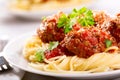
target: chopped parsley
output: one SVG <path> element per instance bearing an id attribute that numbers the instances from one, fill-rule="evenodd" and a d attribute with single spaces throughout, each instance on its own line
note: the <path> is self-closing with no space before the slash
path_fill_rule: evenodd
<path id="1" fill-rule="evenodd" d="M 42 21 L 45 21 L 47 17 L 45 16 L 43 16 L 42 19 Z"/>
<path id="2" fill-rule="evenodd" d="M 108 48 L 112 45 L 112 41 L 111 41 L 107 39 L 106 38 L 105 43 L 107 48 Z"/>
<path id="3" fill-rule="evenodd" d="M 95 22 L 94 21 L 93 15 L 92 11 L 84 7 L 82 9 L 78 10 L 79 16 L 81 18 L 78 18 L 78 22 L 83 26 L 90 26 L 94 25 Z"/>
<path id="4" fill-rule="evenodd" d="M 44 49 L 41 47 L 35 54 L 35 60 L 41 62 L 43 61 L 45 57 L 44 52 L 47 50 L 52 50 L 58 46 L 59 42 L 57 41 L 55 42 L 50 42 L 48 48 L 49 49 Z"/>
<path id="5" fill-rule="evenodd" d="M 92 11 L 88 9 L 85 7 L 82 8 L 78 10 L 77 9 L 73 9 L 73 10 L 69 15 L 63 14 L 62 14 L 58 21 L 57 27 L 60 28 L 64 27 L 62 28 L 64 28 L 64 32 L 67 33 L 71 30 L 72 30 L 72 26 L 77 22 L 82 26 L 85 27 L 83 26 L 88 27 L 89 27 L 93 25 L 94 25 L 95 22 L 94 21 L 93 15 Z"/>
<path id="6" fill-rule="evenodd" d="M 55 42 L 50 42 L 48 48 L 48 50 L 52 50 L 58 46 L 59 42 L 57 41 Z"/>
<path id="7" fill-rule="evenodd" d="M 63 27 L 64 28 L 64 32 L 67 33 L 72 29 L 73 23 L 71 20 L 72 19 L 69 19 L 67 15 L 64 14 L 63 13 L 59 19 L 57 27 L 58 25 L 58 29 L 59 28 Z"/>
<path id="8" fill-rule="evenodd" d="M 44 60 L 44 51 L 46 50 L 39 49 L 35 54 L 35 60 L 41 62 Z"/>

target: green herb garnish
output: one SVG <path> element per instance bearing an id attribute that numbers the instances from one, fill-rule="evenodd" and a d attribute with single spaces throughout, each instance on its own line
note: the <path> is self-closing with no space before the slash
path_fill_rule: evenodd
<path id="1" fill-rule="evenodd" d="M 48 50 L 52 50 L 58 46 L 59 42 L 57 41 L 55 42 L 50 42 L 48 48 Z"/>
<path id="2" fill-rule="evenodd" d="M 59 42 L 57 41 L 55 42 L 50 42 L 48 48 L 49 49 L 40 48 L 35 54 L 35 60 L 41 62 L 43 61 L 45 57 L 44 56 L 44 52 L 47 50 L 52 50 L 58 46 Z"/>
<path id="3" fill-rule="evenodd" d="M 41 62 L 44 60 L 44 51 L 46 50 L 39 49 L 35 54 L 35 60 Z"/>
<path id="4" fill-rule="evenodd" d="M 42 21 L 44 21 L 48 18 L 45 16 L 44 16 L 42 17 Z"/>
<path id="5" fill-rule="evenodd" d="M 67 33 L 72 29 L 73 23 L 68 17 L 68 16 L 64 14 L 63 13 L 59 19 L 57 27 L 58 25 L 58 29 L 59 28 L 63 27 L 64 28 L 64 32 Z"/>
<path id="6" fill-rule="evenodd" d="M 112 45 L 112 41 L 111 41 L 107 39 L 108 40 L 105 40 L 106 47 L 108 48 Z"/>
<path id="7" fill-rule="evenodd" d="M 72 26 L 77 22 L 82 26 L 85 27 L 83 26 L 88 27 L 94 25 L 95 22 L 94 21 L 93 15 L 92 11 L 84 7 L 78 10 L 76 9 L 72 9 L 74 10 L 71 12 L 72 13 L 68 15 L 62 14 L 58 21 L 57 27 L 60 28 L 64 27 L 62 28 L 64 28 L 64 32 L 67 33 L 71 30 L 72 30 Z"/>
<path id="8" fill-rule="evenodd" d="M 94 25 L 95 22 L 94 21 L 93 15 L 92 11 L 84 7 L 85 8 L 80 9 L 78 12 L 80 15 L 79 14 L 80 18 L 78 18 L 78 22 L 83 26 L 90 26 Z"/>

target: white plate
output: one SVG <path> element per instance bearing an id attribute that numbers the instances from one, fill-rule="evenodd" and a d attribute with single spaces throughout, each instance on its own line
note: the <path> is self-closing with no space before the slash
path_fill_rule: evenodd
<path id="1" fill-rule="evenodd" d="M 48 9 L 43 10 L 29 11 L 25 10 L 27 11 L 19 9 L 13 9 L 15 8 L 11 9 L 13 8 L 9 9 L 8 8 L 8 12 L 14 16 L 26 19 L 39 20 L 40 20 L 41 17 L 50 15 L 55 14 L 59 11 L 64 11 L 62 12 L 68 13 L 72 11 L 72 9 L 76 8 L 77 9 L 81 9 L 79 8 L 84 7 L 91 8 L 93 6 L 96 1 L 97 0 L 91 0 L 91 1 L 87 3 L 87 2 L 83 4 L 81 4 L 78 6 L 70 8 L 54 9 L 56 10 L 52 9 L 54 10 L 46 10 Z"/>
<path id="2" fill-rule="evenodd" d="M 93 80 L 98 79 L 103 79 L 101 80 L 105 79 L 109 79 L 118 78 L 120 75 L 120 70 L 106 72 L 96 73 L 83 73 L 85 74 L 81 73 L 56 73 L 48 72 L 37 70 L 28 66 L 28 62 L 23 58 L 22 52 L 23 46 L 25 42 L 25 40 L 33 35 L 33 33 L 29 33 L 27 34 L 26 34 L 9 42 L 5 48 L 4 51 L 5 54 L 4 55 L 6 59 L 7 59 L 9 63 L 23 70 L 34 73 L 42 75 L 44 75 L 56 77 L 67 79 L 73 80 L 78 79 L 95 79 Z"/>

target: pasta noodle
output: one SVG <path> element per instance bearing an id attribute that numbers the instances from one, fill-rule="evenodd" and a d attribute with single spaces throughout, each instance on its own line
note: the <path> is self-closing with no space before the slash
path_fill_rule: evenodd
<path id="1" fill-rule="evenodd" d="M 30 62 L 29 64 L 30 66 L 43 71 L 67 73 L 75 72 L 75 73 L 79 72 L 86 73 L 91 73 L 102 72 L 120 69 L 120 32 L 119 25 L 120 23 L 118 23 L 120 20 L 116 21 L 117 19 L 118 18 L 113 19 L 109 16 L 103 12 L 93 12 L 92 10 L 88 9 L 84 7 L 80 9 L 79 10 L 75 9 L 69 14 L 65 14 L 64 12 L 60 12 L 57 14 L 43 18 L 43 19 L 40 26 L 37 30 L 37 34 L 28 40 L 27 41 L 24 47 L 23 52 L 23 56 Z M 118 16 L 119 18 L 119 13 Z"/>
<path id="2" fill-rule="evenodd" d="M 97 72 L 101 72 L 113 70 L 118 69 L 120 69 L 120 55 L 118 51 L 119 51 L 119 48 L 115 46 L 110 47 L 105 50 L 105 52 L 101 53 L 97 53 L 86 59 L 84 58 L 80 58 L 76 56 L 65 56 L 67 55 L 59 56 L 55 57 L 47 60 L 48 59 L 44 59 L 44 63 L 36 62 L 35 62 L 34 58 L 34 54 L 35 52 L 38 48 L 44 46 L 41 44 L 43 44 L 39 38 L 35 36 L 34 36 L 29 40 L 28 40 L 24 48 L 24 57 L 30 61 L 29 65 L 34 68 L 45 71 L 56 72 L 65 72 L 63 73 L 70 72 L 77 72 L 88 73 L 93 72 L 91 73 Z M 109 53 L 110 50 L 114 50 L 114 53 Z M 45 44 L 44 47 L 42 48 L 45 48 Z"/>
<path id="3" fill-rule="evenodd" d="M 42 42 L 38 36 L 32 36 L 30 39 L 26 40 L 26 44 L 25 44 L 23 52 L 23 56 L 29 61 L 34 61 L 34 56 L 36 51 L 41 47 L 42 47 L 43 43 Z M 45 46 L 46 46 L 45 44 L 44 47 L 42 48 L 47 48 Z"/>
<path id="4" fill-rule="evenodd" d="M 39 69 L 46 71 L 61 72 L 78 71 L 76 72 L 80 71 L 79 72 L 83 71 L 84 73 L 84 71 L 89 72 L 102 72 L 111 70 L 118 69 L 120 68 L 120 54 L 115 54 L 103 53 L 99 53 L 101 54 L 96 54 L 87 59 L 83 59 L 79 58 L 76 56 L 66 57 L 68 56 L 58 56 L 60 57 L 56 60 L 57 59 L 54 59 L 50 61 L 46 61 L 46 60 L 44 61 L 48 64 L 44 64 L 44 65 L 40 63 L 39 64 L 31 63 L 29 65 L 37 69 L 41 68 Z M 113 58 L 112 59 L 112 60 L 109 59 Z M 81 64 L 78 64 L 79 63 Z M 34 66 L 35 65 L 37 66 Z"/>

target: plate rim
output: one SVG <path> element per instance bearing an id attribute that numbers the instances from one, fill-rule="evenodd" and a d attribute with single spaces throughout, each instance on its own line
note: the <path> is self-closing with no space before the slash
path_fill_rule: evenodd
<path id="1" fill-rule="evenodd" d="M 85 78 L 83 79 L 89 78 L 100 77 L 98 78 L 105 76 L 103 77 L 107 77 L 111 75 L 120 75 L 120 70 L 109 71 L 105 72 L 95 73 L 83 73 L 85 74 L 81 73 L 77 72 L 79 73 L 60 73 L 50 72 L 42 71 L 32 68 L 34 70 L 31 70 L 24 68 L 23 67 L 19 65 L 14 63 L 15 62 L 10 61 L 7 55 L 8 51 L 7 53 L 7 50 L 10 46 L 11 45 L 14 43 L 14 45 L 16 41 L 24 37 L 28 37 L 26 36 L 31 35 L 32 37 L 33 33 L 27 33 L 25 34 L 24 34 L 20 36 L 18 36 L 18 37 L 11 40 L 5 47 L 3 51 L 3 55 L 10 64 L 16 67 L 21 69 L 22 70 L 37 74 L 42 75 L 51 76 L 56 77 L 60 77 L 73 78 L 71 77 L 78 78 Z M 25 60 L 27 61 L 26 58 Z"/>

